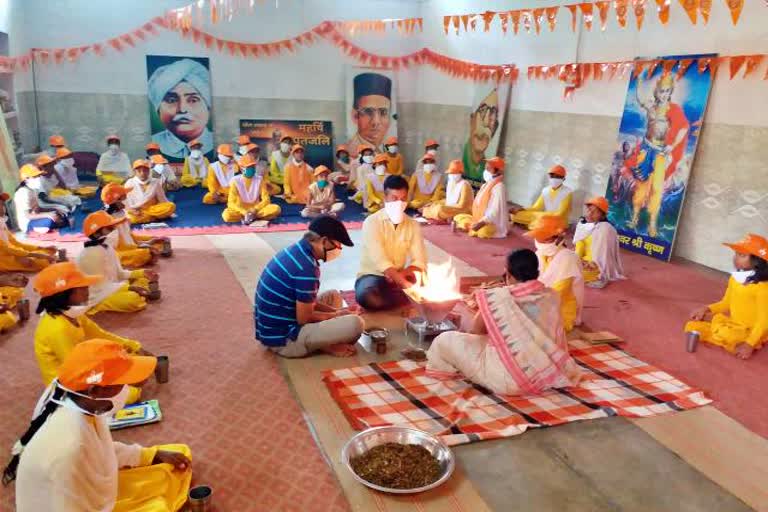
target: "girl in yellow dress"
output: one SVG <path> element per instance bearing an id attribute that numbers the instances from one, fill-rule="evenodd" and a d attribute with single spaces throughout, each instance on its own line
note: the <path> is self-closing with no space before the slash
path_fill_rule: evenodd
<path id="1" fill-rule="evenodd" d="M 768 341 L 768 239 L 755 234 L 749 234 L 740 242 L 723 244 L 735 251 L 733 260 L 736 270 L 731 273 L 724 297 L 718 302 L 709 305 L 693 313 L 685 328 L 686 333 L 697 333 L 701 341 L 720 346 L 741 359 L 748 359 L 758 349 Z"/>

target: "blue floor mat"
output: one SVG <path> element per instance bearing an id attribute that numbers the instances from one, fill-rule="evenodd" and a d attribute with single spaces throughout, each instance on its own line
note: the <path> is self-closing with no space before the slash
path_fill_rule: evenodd
<path id="1" fill-rule="evenodd" d="M 201 202 L 206 190 L 198 187 L 196 188 L 184 188 L 176 192 L 168 193 L 168 198 L 177 205 L 176 218 L 168 219 L 164 221 L 171 228 L 207 227 L 225 225 L 221 217 L 226 205 L 206 205 Z M 288 204 L 280 198 L 273 198 L 273 203 L 279 205 L 282 210 L 281 215 L 270 223 L 275 224 L 289 224 L 302 223 L 307 224 L 308 220 L 301 217 L 300 213 L 304 205 Z M 74 227 L 60 229 L 61 234 L 69 234 L 82 232 L 83 218 L 90 213 L 102 208 L 103 204 L 98 196 L 84 202 L 75 215 L 75 222 Z M 365 209 L 360 205 L 350 200 L 345 200 L 346 206 L 339 219 L 345 222 L 359 222 L 363 220 Z M 336 187 L 336 195 L 338 199 L 347 198 L 348 194 L 345 187 Z"/>

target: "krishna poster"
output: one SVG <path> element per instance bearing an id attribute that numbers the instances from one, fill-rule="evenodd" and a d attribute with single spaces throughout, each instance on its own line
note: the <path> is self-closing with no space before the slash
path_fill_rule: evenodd
<path id="1" fill-rule="evenodd" d="M 666 261 L 670 259 L 705 112 L 712 83 L 712 71 L 701 59 L 713 59 L 714 55 L 661 56 L 652 61 L 660 63 L 631 76 L 618 136 L 618 147 L 613 157 L 606 196 L 610 205 L 608 219 L 618 230 L 621 247 Z M 673 67 L 663 65 L 667 62 L 675 62 Z"/>

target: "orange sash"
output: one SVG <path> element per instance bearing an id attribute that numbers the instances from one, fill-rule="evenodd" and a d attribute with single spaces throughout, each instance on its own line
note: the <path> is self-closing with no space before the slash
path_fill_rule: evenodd
<path id="1" fill-rule="evenodd" d="M 291 191 L 301 204 L 305 204 L 309 202 L 309 185 L 313 182 L 313 178 L 305 161 L 300 166 L 296 166 L 292 160 L 285 164 L 284 172 L 285 180 L 289 180 Z"/>
<path id="2" fill-rule="evenodd" d="M 491 197 L 492 189 L 496 186 L 502 183 L 503 176 L 500 176 L 483 185 L 479 191 L 472 205 L 472 216 L 474 222 L 478 222 L 483 218 L 488 206 Z"/>

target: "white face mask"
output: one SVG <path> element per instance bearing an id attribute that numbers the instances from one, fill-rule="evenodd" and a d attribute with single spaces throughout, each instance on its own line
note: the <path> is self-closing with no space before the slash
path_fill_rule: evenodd
<path id="1" fill-rule="evenodd" d="M 153 171 L 157 174 L 162 175 L 164 170 L 164 164 L 157 164 L 153 167 Z"/>
<path id="2" fill-rule="evenodd" d="M 334 249 L 326 251 L 325 253 L 325 257 L 324 261 L 329 262 L 338 258 L 341 254 L 342 249 L 340 248 L 334 248 Z"/>
<path id="3" fill-rule="evenodd" d="M 39 175 L 38 177 L 27 178 L 26 183 L 27 187 L 33 190 L 38 191 L 42 189 L 42 179 Z"/>
<path id="4" fill-rule="evenodd" d="M 424 172 L 429 173 L 427 174 L 434 172 L 436 165 L 434 164 L 424 164 L 423 167 Z"/>
<path id="5" fill-rule="evenodd" d="M 384 165 L 377 165 L 375 169 L 375 174 L 379 176 L 382 176 L 386 174 L 386 166 Z"/>
<path id="6" fill-rule="evenodd" d="M 110 151 L 113 155 L 115 155 L 119 152 L 120 146 L 115 144 L 110 144 L 108 147 Z"/>
<path id="7" fill-rule="evenodd" d="M 229 164 L 229 163 L 231 159 L 229 156 L 221 154 L 218 154 L 218 157 L 219 161 L 225 165 Z"/>
<path id="8" fill-rule="evenodd" d="M 87 305 L 79 305 L 75 306 L 70 306 L 66 311 L 65 309 L 62 313 L 69 318 L 76 319 L 82 316 L 87 313 L 87 311 L 92 308 Z"/>
<path id="9" fill-rule="evenodd" d="M 483 173 L 483 178 L 485 182 L 489 182 L 493 180 L 495 178 L 494 177 L 493 173 L 486 168 Z"/>
<path id="10" fill-rule="evenodd" d="M 447 178 L 449 182 L 454 183 L 456 183 L 460 181 L 461 177 L 461 175 L 457 174 L 449 174 Z"/>
<path id="11" fill-rule="evenodd" d="M 190 153 L 190 157 L 193 159 L 200 159 L 202 155 L 202 151 L 198 149 L 192 149 Z"/>
<path id="12" fill-rule="evenodd" d="M 391 154 L 397 154 L 398 150 L 398 146 L 396 145 L 390 145 L 392 146 L 388 146 L 388 152 Z"/>
<path id="13" fill-rule="evenodd" d="M 373 163 L 374 159 L 373 155 L 366 155 L 362 157 L 363 162 L 369 164 Z"/>
<path id="14" fill-rule="evenodd" d="M 285 142 L 281 142 L 280 145 L 280 149 L 282 153 L 288 153 L 290 149 L 290 145 L 289 144 Z"/>
<path id="15" fill-rule="evenodd" d="M 51 399 L 51 401 L 60 405 L 90 416 L 108 416 L 112 415 L 125 407 L 130 391 L 129 387 L 124 385 L 119 393 L 112 397 L 108 398 L 101 398 L 97 399 L 68 389 L 56 382 L 56 385 L 67 392 L 67 394 L 82 397 L 91 400 L 96 400 L 100 401 L 111 402 L 111 406 L 108 410 L 96 413 L 83 409 L 71 400 L 64 400 L 60 401 Z"/>
<path id="16" fill-rule="evenodd" d="M 734 279 L 734 280 L 740 284 L 745 284 L 749 278 L 755 274 L 755 270 L 737 270 L 733 272 L 732 271 L 731 275 Z"/>
<path id="17" fill-rule="evenodd" d="M 398 225 L 403 221 L 404 217 L 404 213 L 407 206 L 407 203 L 403 201 L 392 201 L 390 202 L 385 202 L 384 207 L 386 213 L 390 220 L 393 224 Z"/>
<path id="18" fill-rule="evenodd" d="M 563 184 L 564 180 L 565 179 L 559 178 L 549 178 L 549 182 L 551 187 L 553 188 L 557 188 L 561 186 Z"/>
<path id="19" fill-rule="evenodd" d="M 245 156 L 243 155 L 247 154 L 247 147 L 245 146 L 239 146 L 238 152 L 241 156 Z"/>
<path id="20" fill-rule="evenodd" d="M 535 242 L 536 252 L 544 256 L 550 257 L 555 255 L 558 250 L 558 246 L 554 243 L 542 243 L 537 241 L 533 241 Z"/>
<path id="21" fill-rule="evenodd" d="M 119 242 L 119 234 L 116 230 L 112 230 L 105 238 L 105 244 L 110 247 L 115 248 L 118 246 Z"/>
<path id="22" fill-rule="evenodd" d="M 293 158 L 294 162 L 297 165 L 301 165 L 299 164 L 303 163 L 303 157 L 294 156 Z"/>
<path id="23" fill-rule="evenodd" d="M 428 154 L 435 155 L 437 154 L 437 149 L 428 149 L 427 152 Z"/>

